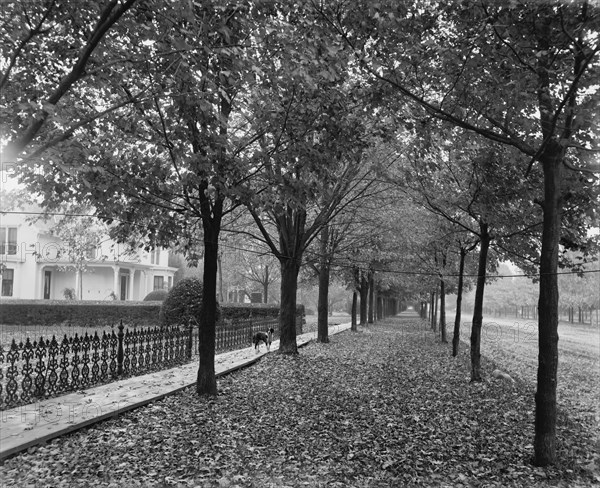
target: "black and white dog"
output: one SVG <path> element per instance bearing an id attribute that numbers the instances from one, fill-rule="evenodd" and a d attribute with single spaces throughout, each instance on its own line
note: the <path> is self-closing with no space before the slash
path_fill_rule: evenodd
<path id="1" fill-rule="evenodd" d="M 274 332 L 274 328 L 270 328 L 267 332 L 258 332 L 253 335 L 253 341 L 255 348 L 257 354 L 260 350 L 260 342 L 264 342 L 266 346 L 268 351 L 270 351 L 270 346 L 272 342 Z"/>

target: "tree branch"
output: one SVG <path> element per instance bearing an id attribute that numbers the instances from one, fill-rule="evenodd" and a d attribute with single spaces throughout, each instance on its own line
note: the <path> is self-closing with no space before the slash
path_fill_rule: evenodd
<path id="1" fill-rule="evenodd" d="M 84 76 L 86 66 L 93 52 L 109 30 L 132 6 L 137 0 L 125 0 L 122 4 L 117 0 L 111 0 L 102 12 L 99 20 L 82 50 L 79 57 L 69 73 L 62 78 L 56 88 L 43 103 L 50 105 L 56 105 L 59 101 L 76 82 Z M 49 112 L 43 109 L 41 115 L 34 118 L 23 132 L 21 136 L 7 145 L 4 152 L 4 161 L 14 161 L 25 149 L 37 135 L 49 116 Z"/>

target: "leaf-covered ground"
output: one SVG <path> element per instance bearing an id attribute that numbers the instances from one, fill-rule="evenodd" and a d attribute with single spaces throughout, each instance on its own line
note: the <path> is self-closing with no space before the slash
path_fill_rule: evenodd
<path id="1" fill-rule="evenodd" d="M 558 405 L 569 413 L 570 420 L 595 425 L 597 438 L 600 443 L 600 331 L 597 326 L 561 322 L 558 329 L 559 337 L 559 360 L 557 393 Z M 538 354 L 538 325 L 534 320 L 501 319 L 497 318 L 484 324 L 482 331 L 483 335 L 481 347 L 483 354 L 502 365 L 503 369 L 532 384 L 536 382 Z M 465 324 L 465 331 L 469 330 L 471 324 Z"/>
<path id="2" fill-rule="evenodd" d="M 192 389 L 62 438 L 6 461 L 0 469 L 2 486 L 57 486 L 305 487 L 504 486 L 592 486 L 600 481 L 593 458 L 596 449 L 588 426 L 571 422 L 564 411 L 560 416 L 560 465 L 546 469 L 533 467 L 529 461 L 532 454 L 533 420 L 533 385 L 523 381 L 512 384 L 498 379 L 470 385 L 467 351 L 452 359 L 448 346 L 437 342 L 425 325 L 395 319 L 357 333 L 346 332 L 332 337 L 330 345 L 311 343 L 296 358 L 269 354 L 256 365 L 219 380 L 220 395 L 213 399 L 199 399 Z M 493 364 L 483 361 L 487 373 Z"/>

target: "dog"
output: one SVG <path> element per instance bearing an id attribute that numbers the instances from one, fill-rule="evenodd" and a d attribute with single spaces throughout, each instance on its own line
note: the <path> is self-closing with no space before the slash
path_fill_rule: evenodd
<path id="1" fill-rule="evenodd" d="M 258 332 L 253 335 L 253 341 L 256 352 L 258 354 L 260 350 L 260 344 L 262 341 L 266 345 L 267 351 L 270 351 L 270 346 L 272 342 L 274 332 L 274 328 L 270 328 L 267 332 Z"/>

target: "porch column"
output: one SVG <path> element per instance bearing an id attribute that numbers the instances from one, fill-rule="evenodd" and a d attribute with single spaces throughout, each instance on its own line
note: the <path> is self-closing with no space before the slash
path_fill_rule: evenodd
<path id="1" fill-rule="evenodd" d="M 83 295 L 82 276 L 83 275 L 82 270 L 74 269 L 75 279 L 75 284 L 74 288 L 75 290 L 75 294 L 78 300 L 82 300 L 83 299 Z"/>
<path id="2" fill-rule="evenodd" d="M 113 272 L 113 291 L 118 301 L 120 299 L 120 295 L 119 276 L 119 272 L 120 268 L 117 266 L 112 266 Z"/>
<path id="3" fill-rule="evenodd" d="M 147 294 L 146 289 L 147 284 L 146 283 L 146 271 L 142 270 L 140 270 L 140 278 L 138 290 L 139 292 L 139 300 L 143 300 Z"/>
<path id="4" fill-rule="evenodd" d="M 130 269 L 129 272 L 130 273 L 129 278 L 128 288 L 129 288 L 128 292 L 128 296 L 129 300 L 133 300 L 134 285 L 134 281 L 135 269 Z"/>

